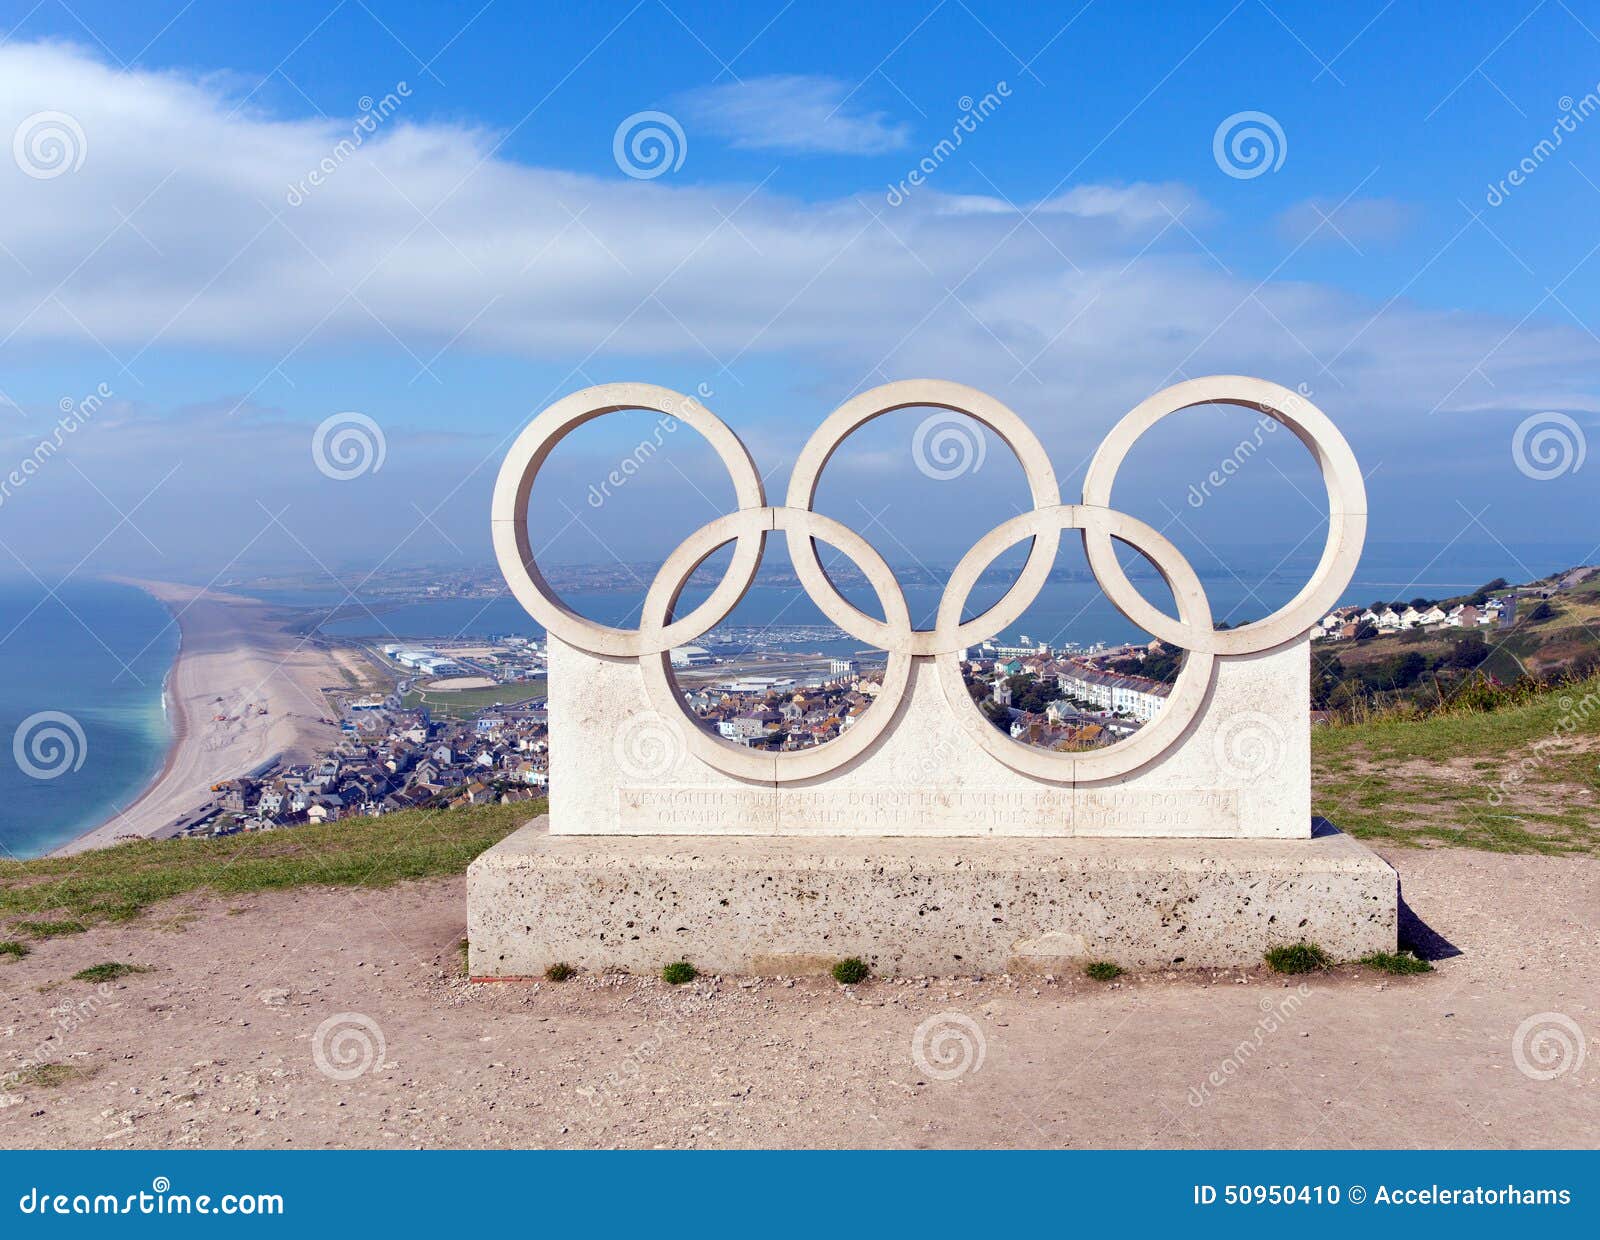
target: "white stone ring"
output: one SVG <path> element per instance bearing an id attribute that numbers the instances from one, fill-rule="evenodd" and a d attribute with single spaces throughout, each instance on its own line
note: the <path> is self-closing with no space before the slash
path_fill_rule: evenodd
<path id="1" fill-rule="evenodd" d="M 1300 638 L 1343 594 L 1359 558 L 1366 527 L 1366 491 L 1353 454 L 1335 425 L 1302 395 L 1261 379 L 1218 375 L 1177 384 L 1143 401 L 1114 426 L 1089 464 L 1081 505 L 1062 505 L 1054 470 L 1032 430 L 1008 407 L 977 390 L 945 381 L 915 380 L 882 385 L 847 401 L 825 420 L 800 452 L 783 507 L 767 506 L 759 472 L 737 435 L 698 400 L 649 384 L 606 384 L 566 396 L 535 417 L 514 442 L 497 479 L 491 511 L 497 559 L 515 598 L 550 635 L 595 656 L 639 659 L 652 705 L 665 718 L 685 719 L 687 749 L 711 767 L 738 778 L 775 783 L 814 778 L 845 765 L 869 748 L 895 719 L 917 658 L 936 661 L 944 696 L 980 746 L 1014 770 L 1042 779 L 1071 783 L 1118 778 L 1155 759 L 1181 737 L 1206 701 L 1216 657 L 1258 654 Z M 1165 416 L 1202 404 L 1231 404 L 1257 410 L 1291 429 L 1313 452 L 1324 477 L 1330 504 L 1330 528 L 1322 559 L 1308 584 L 1280 611 L 1238 629 L 1217 631 L 1201 582 L 1179 550 L 1153 527 L 1109 507 L 1116 472 L 1137 438 Z M 603 414 L 626 409 L 657 411 L 694 427 L 709 441 L 731 475 L 738 509 L 701 527 L 672 552 L 649 589 L 638 630 L 599 625 L 569 609 L 537 568 L 527 528 L 527 501 L 539 470 L 557 443 L 579 425 Z M 979 713 L 962 680 L 958 653 L 1011 625 L 1036 598 L 1048 578 L 1064 529 L 1081 530 L 1089 566 L 1111 602 L 1130 622 L 1188 653 L 1162 713 L 1130 738 L 1093 752 L 1063 753 L 1033 748 L 1000 733 Z M 903 591 L 885 561 L 858 532 L 811 510 L 821 470 L 849 433 L 879 415 L 908 406 L 932 406 L 970 415 L 994 431 L 1018 455 L 1035 507 L 986 534 L 959 562 L 942 596 L 933 630 L 914 630 Z M 823 613 L 841 630 L 889 654 L 882 689 L 872 708 L 838 738 L 811 749 L 781 753 L 735 745 L 688 721 L 670 672 L 670 651 L 710 631 L 729 615 L 755 580 L 768 532 L 784 530 L 798 578 Z M 987 612 L 963 623 L 961 617 L 973 585 L 997 556 L 1026 537 L 1032 542 L 1020 577 Z M 868 578 L 884 612 L 881 622 L 852 605 L 829 579 L 814 545 L 821 540 L 844 552 Z M 1144 599 L 1121 568 L 1111 540 L 1129 543 L 1155 565 L 1174 595 L 1179 615 L 1171 618 Z M 708 556 L 731 541 L 735 545 L 729 569 L 707 599 L 682 618 L 671 619 L 683 588 Z"/>

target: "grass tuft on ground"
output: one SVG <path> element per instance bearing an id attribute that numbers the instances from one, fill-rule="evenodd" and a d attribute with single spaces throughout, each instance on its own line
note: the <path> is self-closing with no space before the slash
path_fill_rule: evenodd
<path id="1" fill-rule="evenodd" d="M 1407 975 L 1433 972 L 1432 964 L 1408 952 L 1401 952 L 1374 952 L 1360 958 L 1358 963 L 1370 968 L 1396 975 Z"/>
<path id="2" fill-rule="evenodd" d="M 1295 944 L 1271 948 L 1264 955 L 1265 962 L 1272 971 L 1282 974 L 1302 974 L 1326 969 L 1333 963 L 1326 952 L 1315 944 L 1302 942 Z"/>
<path id="3" fill-rule="evenodd" d="M 72 975 L 74 980 L 95 983 L 110 982 L 129 975 L 152 972 L 152 967 L 118 962 L 104 962 L 81 970 Z"/>
<path id="4" fill-rule="evenodd" d="M 1442 843 L 1500 852 L 1600 855 L 1600 676 L 1561 685 L 1500 693 L 1469 694 L 1424 716 L 1390 715 L 1359 723 L 1318 727 L 1312 733 L 1313 803 L 1317 812 L 1351 835 L 1396 844 L 1432 846 Z"/>
<path id="5" fill-rule="evenodd" d="M 19 933 L 35 939 L 47 939 L 85 933 L 88 927 L 82 922 L 77 920 L 20 920 L 13 924 L 12 929 Z"/>
<path id="6" fill-rule="evenodd" d="M 1097 981 L 1106 982 L 1112 981 L 1123 974 L 1122 968 L 1113 962 L 1100 960 L 1091 962 L 1085 965 L 1084 972 L 1090 978 Z"/>
<path id="7" fill-rule="evenodd" d="M 849 957 L 836 962 L 832 967 L 831 972 L 835 981 L 843 985 L 857 984 L 865 980 L 870 972 L 869 966 L 859 957 Z"/>
<path id="8" fill-rule="evenodd" d="M 698 976 L 698 972 L 693 965 L 686 961 L 681 960 L 669 964 L 663 968 L 661 976 L 666 983 L 676 986 L 691 982 Z"/>
<path id="9" fill-rule="evenodd" d="M 133 917 L 157 902 L 202 890 L 228 895 L 313 885 L 382 887 L 402 881 L 463 873 L 474 857 L 544 810 L 543 801 L 506 806 L 483 806 L 441 811 L 422 810 L 218 838 L 128 842 L 105 849 L 71 856 L 0 862 L 0 927 L 18 936 L 41 938 L 80 932 L 96 922 Z"/>
<path id="10" fill-rule="evenodd" d="M 0 956 L 7 956 L 20 959 L 30 954 L 32 950 L 25 944 L 15 940 L 0 941 Z"/>
<path id="11" fill-rule="evenodd" d="M 100 1070 L 96 1067 L 88 1067 L 56 1062 L 48 1062 L 25 1067 L 0 1080 L 8 1086 L 52 1088 L 92 1077 Z"/>

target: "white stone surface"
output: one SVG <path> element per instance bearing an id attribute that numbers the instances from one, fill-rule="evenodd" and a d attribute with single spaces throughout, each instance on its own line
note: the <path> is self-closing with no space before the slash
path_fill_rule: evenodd
<path id="1" fill-rule="evenodd" d="M 983 392 L 939 380 L 889 383 L 849 399 L 823 422 L 799 455 L 783 507 L 767 507 L 759 471 L 734 431 L 697 401 L 649 384 L 611 384 L 572 394 L 538 415 L 515 441 L 497 480 L 491 516 L 497 554 L 514 594 L 549 631 L 553 831 L 558 834 L 959 835 L 1302 837 L 1310 833 L 1307 632 L 1350 580 L 1365 532 L 1366 502 L 1359 467 L 1335 425 L 1302 395 L 1257 378 L 1216 376 L 1179 383 L 1139 404 L 1114 427 L 1090 463 L 1081 504 L 1061 504 L 1056 475 L 1039 441 L 1019 415 Z M 1322 561 L 1299 594 L 1277 613 L 1239 629 L 1216 632 L 1202 584 L 1177 549 L 1154 529 L 1109 507 L 1116 471 L 1135 441 L 1158 422 L 1186 408 L 1218 402 L 1253 409 L 1287 427 L 1313 451 L 1323 474 L 1330 504 L 1330 531 Z M 553 447 L 577 425 L 628 407 L 654 410 L 682 420 L 706 436 L 731 474 L 737 509 L 697 530 L 671 555 L 649 591 L 639 630 L 612 629 L 577 616 L 556 597 L 534 563 L 525 507 L 534 479 Z M 1012 742 L 985 721 L 964 690 L 956 652 L 1016 620 L 1044 582 L 1064 530 L 1081 530 L 1091 565 L 1112 603 L 1140 626 L 1189 653 L 1162 714 L 1123 743 L 1080 754 L 1049 753 Z M 986 534 L 955 568 L 932 631 L 913 631 L 900 587 L 878 551 L 858 533 L 810 510 L 819 474 L 847 434 L 878 415 L 912 405 L 965 411 L 997 433 L 1019 456 L 1035 507 Z M 883 699 L 835 742 L 789 754 L 747 748 L 713 735 L 688 718 L 670 677 L 668 651 L 717 625 L 737 603 L 780 530 L 803 585 L 835 623 L 862 642 L 887 651 Z M 1025 538 L 1032 544 L 1020 578 L 984 616 L 962 624 L 963 603 L 976 577 L 999 553 Z M 820 569 L 815 540 L 832 543 L 858 565 L 878 595 L 885 619 L 868 617 L 839 596 Z M 1139 548 L 1157 566 L 1177 601 L 1177 618 L 1166 617 L 1145 600 L 1115 560 L 1113 538 Z M 729 571 L 704 603 L 669 623 L 685 581 L 712 551 L 732 543 Z"/>
<path id="2" fill-rule="evenodd" d="M 1076 784 L 1021 775 L 976 744 L 945 698 L 934 661 L 916 658 L 898 716 L 863 754 L 834 771 L 778 786 L 774 780 L 742 779 L 708 766 L 690 751 L 688 717 L 654 710 L 638 659 L 596 657 L 550 637 L 549 704 L 552 722 L 550 828 L 557 835 L 762 834 L 834 836 L 1183 836 L 1255 838 L 1309 837 L 1311 829 L 1308 694 L 1309 639 L 1267 654 L 1217 659 L 1206 703 L 1183 737 L 1139 770 L 1117 779 Z"/>
<path id="3" fill-rule="evenodd" d="M 469 871 L 469 971 L 477 978 L 537 978 L 552 963 L 653 974 L 670 961 L 688 959 L 704 972 L 770 974 L 820 973 L 842 957 L 860 956 L 881 976 L 1063 970 L 1102 958 L 1129 968 L 1257 965 L 1268 948 L 1306 940 L 1340 960 L 1396 948 L 1397 880 L 1394 870 L 1359 842 L 1334 832 L 1309 840 L 826 840 L 726 838 L 582 839 L 546 835 L 542 820 L 523 828 L 474 861 Z"/>

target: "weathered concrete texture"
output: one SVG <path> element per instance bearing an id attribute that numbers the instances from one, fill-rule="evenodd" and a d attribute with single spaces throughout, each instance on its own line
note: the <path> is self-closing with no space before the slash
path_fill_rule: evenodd
<path id="1" fill-rule="evenodd" d="M 469 968 L 474 978 L 533 977 L 558 960 L 583 968 L 650 972 L 683 957 L 704 971 L 735 974 L 814 973 L 847 956 L 861 956 L 881 975 L 940 975 L 1059 969 L 1089 959 L 1108 959 L 1127 967 L 1257 964 L 1268 947 L 1307 940 L 1341 959 L 1396 947 L 1398 879 L 1390 866 L 1362 844 L 1335 831 L 1300 840 L 714 838 L 551 836 L 542 817 L 474 860 L 468 874 Z"/>

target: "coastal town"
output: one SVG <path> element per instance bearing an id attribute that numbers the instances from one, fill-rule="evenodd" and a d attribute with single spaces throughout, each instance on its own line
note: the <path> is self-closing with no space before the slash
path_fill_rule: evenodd
<path id="1" fill-rule="evenodd" d="M 549 790 L 549 714 L 543 690 L 546 650 L 533 638 L 510 636 L 475 642 L 391 642 L 371 650 L 393 673 L 393 689 L 383 694 L 330 693 L 337 703 L 339 740 L 312 760 L 286 763 L 274 758 L 213 786 L 209 798 L 155 833 L 159 836 L 216 836 L 381 815 L 404 809 L 455 807 L 534 800 Z M 1092 749 L 1124 738 L 1159 714 L 1171 684 L 1143 671 L 1176 672 L 1174 653 L 1156 641 L 1147 646 L 1052 647 L 1024 636 L 1014 645 L 987 643 L 964 654 L 961 666 L 970 691 L 996 727 L 1025 743 L 1063 750 Z M 882 665 L 867 656 L 777 661 L 788 673 L 769 671 L 772 656 L 716 655 L 694 645 L 671 652 L 676 674 L 695 683 L 682 689 L 687 716 L 730 743 L 787 752 L 827 743 L 855 724 L 881 691 Z M 447 714 L 434 704 L 491 692 L 501 701 Z"/>
<path id="2" fill-rule="evenodd" d="M 229 835 L 422 808 L 437 809 L 534 800 L 549 790 L 548 650 L 535 636 L 516 635 L 340 644 L 337 648 L 361 666 L 360 686 L 324 686 L 319 694 L 327 713 L 316 722 L 333 740 L 308 753 L 272 755 L 210 786 L 209 793 L 150 833 L 156 837 Z M 669 654 L 686 717 L 728 743 L 786 753 L 826 744 L 856 725 L 882 691 L 883 652 L 851 650 L 845 634 L 828 626 L 794 624 L 761 627 L 724 625 Z M 1023 634 L 1014 641 L 991 640 L 961 652 L 960 666 L 969 694 L 991 724 L 1023 744 L 1065 752 L 1097 749 L 1125 739 L 1160 716 L 1182 662 L 1182 652 L 1155 640 L 1113 646 L 1042 642 Z M 1435 636 L 1449 652 L 1436 658 L 1435 681 L 1479 666 L 1461 651 L 1491 648 L 1481 635 L 1523 632 L 1547 619 L 1562 598 L 1588 599 L 1600 584 L 1600 566 L 1580 566 L 1519 587 L 1499 578 L 1462 597 L 1334 608 L 1310 632 L 1317 649 L 1382 652 L 1386 641 Z M 1323 689 L 1315 673 L 1308 704 L 1314 719 L 1324 717 L 1336 673 L 1347 696 L 1359 674 L 1386 690 L 1429 669 L 1429 660 L 1412 652 L 1368 665 L 1319 654 Z M 247 703 L 225 709 L 266 714 L 266 707 Z M 234 716 L 217 714 L 213 726 L 232 727 Z"/>

